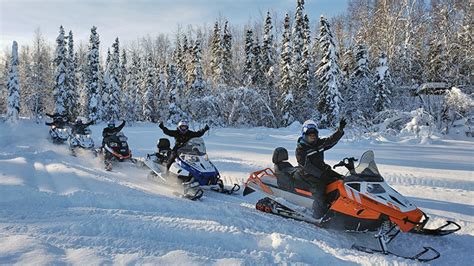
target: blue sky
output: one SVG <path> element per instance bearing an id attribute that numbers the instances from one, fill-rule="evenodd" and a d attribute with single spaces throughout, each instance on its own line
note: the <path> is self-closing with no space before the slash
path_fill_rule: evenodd
<path id="1" fill-rule="evenodd" d="M 184 27 L 188 25 L 206 25 L 211 27 L 217 17 L 227 17 L 232 25 L 243 25 L 256 20 L 261 20 L 268 10 L 282 18 L 285 12 L 293 13 L 296 5 L 296 0 L 174 0 L 170 1 L 158 0 L 95 0 L 0 0 L 0 50 L 10 47 L 13 40 L 18 41 L 20 46 L 24 44 L 30 44 L 36 28 L 40 27 L 42 33 L 49 43 L 53 43 L 58 34 L 59 26 L 63 25 L 66 31 L 72 30 L 75 38 L 75 42 L 87 42 L 91 26 L 97 25 L 102 47 L 111 45 L 117 35 L 123 43 L 148 35 L 155 36 L 161 33 L 175 33 L 179 25 Z M 318 21 L 321 14 L 331 17 L 343 13 L 346 9 L 348 0 L 306 0 L 305 7 L 312 23 Z"/>

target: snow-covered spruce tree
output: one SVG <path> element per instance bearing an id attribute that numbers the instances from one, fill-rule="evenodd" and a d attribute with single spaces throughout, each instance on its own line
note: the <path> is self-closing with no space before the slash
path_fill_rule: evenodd
<path id="1" fill-rule="evenodd" d="M 253 71 L 252 82 L 252 86 L 259 89 L 259 91 L 263 93 L 262 89 L 265 85 L 265 74 L 263 70 L 261 54 L 261 48 L 260 46 L 258 37 L 256 37 L 255 40 L 253 47 L 252 67 Z"/>
<path id="2" fill-rule="evenodd" d="M 108 47 L 106 57 L 105 66 L 102 64 L 99 65 L 99 96 L 100 94 L 98 117 L 103 121 L 107 121 L 106 112 L 109 108 L 109 89 L 108 91 L 109 78 L 110 74 L 109 73 L 109 67 L 111 59 L 110 47 L 109 49 Z"/>
<path id="3" fill-rule="evenodd" d="M 211 56 L 210 62 L 211 78 L 213 81 L 214 85 L 222 84 L 224 82 L 223 81 L 219 79 L 222 77 L 221 70 L 222 72 L 222 59 L 221 36 L 221 31 L 218 22 L 216 21 L 214 25 L 214 28 L 213 33 L 211 37 L 211 49 L 210 58 Z"/>
<path id="4" fill-rule="evenodd" d="M 345 101 L 346 105 L 345 110 L 345 116 L 352 121 L 361 120 L 366 120 L 369 116 L 373 115 L 373 102 L 367 99 L 375 99 L 374 90 L 373 86 L 374 82 L 374 78 L 369 69 L 368 53 L 366 45 L 360 42 L 356 47 L 356 57 L 355 55 L 356 64 L 355 68 L 351 74 L 348 81 L 346 90 L 344 92 Z"/>
<path id="5" fill-rule="evenodd" d="M 232 36 L 229 29 L 228 22 L 229 21 L 225 21 L 224 29 L 222 41 L 222 65 L 221 78 L 220 78 L 225 85 L 232 85 L 232 83 L 234 79 L 232 60 Z"/>
<path id="6" fill-rule="evenodd" d="M 78 108 L 79 95 L 77 87 L 76 78 L 76 66 L 74 49 L 74 45 L 73 34 L 71 30 L 67 38 L 67 43 L 68 47 L 67 52 L 65 63 L 66 63 L 66 69 L 65 92 L 64 105 L 67 113 L 70 120 L 74 119 L 79 113 Z"/>
<path id="7" fill-rule="evenodd" d="M 390 107 L 391 103 L 391 89 L 392 83 L 387 61 L 387 56 L 385 53 L 381 53 L 379 60 L 379 65 L 376 69 L 375 80 L 375 100 L 373 104 L 375 109 L 375 111 L 379 112 L 384 110 Z"/>
<path id="8" fill-rule="evenodd" d="M 187 110 L 193 120 L 196 121 L 211 124 L 217 124 L 219 119 L 218 118 L 218 111 L 216 103 L 215 97 L 211 96 L 204 96 L 209 95 L 209 91 L 203 79 L 202 67 L 201 60 L 201 45 L 199 39 L 197 39 L 193 48 L 193 60 L 192 60 L 194 68 L 193 75 L 192 84 L 187 97 Z"/>
<path id="9" fill-rule="evenodd" d="M 79 104 L 78 112 L 80 116 L 84 117 L 88 117 L 88 99 L 86 81 L 87 80 L 88 68 L 87 61 L 88 63 L 88 57 L 87 59 L 88 54 L 87 47 L 81 43 L 78 48 L 75 56 L 76 66 L 76 79 L 79 95 L 78 106 Z"/>
<path id="10" fill-rule="evenodd" d="M 472 66 L 474 65 L 474 55 L 472 52 L 472 47 L 474 47 L 474 2 L 470 1 L 465 11 L 458 35 L 458 40 L 460 48 L 458 52 L 462 55 L 459 70 L 459 77 L 460 81 L 457 81 L 461 84 L 474 84 L 474 74 L 472 70 Z"/>
<path id="11" fill-rule="evenodd" d="M 188 40 L 184 34 L 183 37 L 182 49 L 183 57 L 183 70 L 185 74 L 186 82 L 186 90 L 185 94 L 187 95 L 189 92 L 189 90 L 193 83 L 194 79 L 194 70 L 193 57 L 194 59 L 193 52 L 193 48 L 192 41 L 187 42 L 189 41 Z"/>
<path id="12" fill-rule="evenodd" d="M 9 64 L 11 60 L 11 55 L 9 52 L 5 52 L 4 63 L 4 65 L 0 65 L 0 115 L 2 115 L 7 113 L 8 91 L 8 87 L 7 87 L 10 68 Z"/>
<path id="13" fill-rule="evenodd" d="M 304 35 L 304 18 L 303 14 L 304 10 L 304 0 L 297 0 L 297 4 L 291 37 L 292 43 L 292 60 L 293 86 L 294 87 L 293 94 L 294 99 L 295 97 L 295 102 L 298 106 L 302 105 L 302 100 L 307 94 L 308 88 L 305 86 L 308 84 L 302 84 L 303 82 L 302 78 L 305 74 L 305 67 L 302 63 L 303 59 L 302 56 L 305 36 Z"/>
<path id="14" fill-rule="evenodd" d="M 183 112 L 181 108 L 181 100 L 182 90 L 184 87 L 184 83 L 181 75 L 179 79 L 177 68 L 174 64 L 168 64 L 167 69 L 167 85 L 169 108 L 169 112 L 167 121 L 174 124 L 179 122 L 183 117 Z"/>
<path id="15" fill-rule="evenodd" d="M 268 88 L 273 88 L 275 84 L 274 70 L 275 58 L 275 53 L 273 39 L 274 39 L 273 32 L 272 17 L 268 11 L 265 19 L 263 38 L 261 50 L 262 66 L 263 71 L 265 75 L 265 86 Z M 271 96 L 272 100 L 275 98 Z"/>
<path id="16" fill-rule="evenodd" d="M 266 97 L 271 109 L 274 114 L 278 113 L 277 110 L 279 93 L 276 87 L 275 74 L 275 59 L 276 53 L 274 45 L 274 41 L 272 19 L 268 11 L 265 20 L 263 38 L 261 50 L 262 69 L 264 74 L 264 84 L 265 90 L 264 97 Z"/>
<path id="17" fill-rule="evenodd" d="M 197 39 L 194 44 L 192 51 L 192 65 L 193 69 L 191 77 L 191 83 L 190 94 L 188 94 L 192 97 L 197 97 L 202 96 L 203 93 L 205 89 L 205 82 L 204 82 L 202 66 L 201 59 L 201 43 L 199 39 Z"/>
<path id="18" fill-rule="evenodd" d="M 168 95 L 167 91 L 166 82 L 165 72 L 164 72 L 163 68 L 160 68 L 157 79 L 155 96 L 156 110 L 157 121 L 166 121 L 168 117 L 169 113 Z"/>
<path id="19" fill-rule="evenodd" d="M 31 108 L 34 102 L 33 94 L 34 86 L 32 76 L 31 62 L 30 49 L 28 45 L 21 50 L 19 57 L 19 61 L 22 62 L 19 66 L 19 78 L 20 78 L 19 82 L 21 85 L 21 93 L 20 104 L 22 107 L 21 111 L 23 112 L 19 115 L 30 116 L 34 113 L 30 111 L 33 109 Z"/>
<path id="20" fill-rule="evenodd" d="M 252 62 L 253 62 L 254 54 L 254 46 L 253 33 L 252 29 L 248 28 L 246 32 L 245 37 L 245 46 L 244 50 L 245 56 L 245 63 L 243 71 L 243 84 L 248 87 L 252 86 L 252 82 L 254 74 L 254 70 Z"/>
<path id="21" fill-rule="evenodd" d="M 98 121 L 99 115 L 99 99 L 99 48 L 99 43 L 100 45 L 99 36 L 97 33 L 97 29 L 94 25 L 91 29 L 91 33 L 89 42 L 88 61 L 87 66 L 88 66 L 85 84 L 86 84 L 87 96 L 88 96 L 87 101 L 88 110 L 87 114 L 90 120 Z"/>
<path id="22" fill-rule="evenodd" d="M 279 65 L 280 73 L 280 78 L 278 86 L 280 94 L 279 104 L 281 115 L 282 121 L 281 125 L 286 126 L 290 124 L 295 121 L 295 116 L 293 112 L 293 102 L 294 104 L 293 89 L 292 73 L 291 64 L 291 56 L 290 29 L 290 19 L 288 14 L 286 14 L 284 22 L 284 30 L 282 39 Z"/>
<path id="23" fill-rule="evenodd" d="M 31 104 L 30 108 L 36 119 L 39 120 L 43 115 L 47 106 L 48 102 L 47 100 L 53 98 L 50 97 L 51 79 L 52 67 L 50 63 L 51 61 L 51 56 L 47 46 L 38 28 L 35 33 L 33 44 L 32 59 L 32 82 L 33 88 L 31 96 Z"/>
<path id="24" fill-rule="evenodd" d="M 119 40 L 120 39 L 116 38 L 112 46 L 113 50 L 110 56 L 110 60 L 107 65 L 104 78 L 105 83 L 105 87 L 102 99 L 104 101 L 104 115 L 103 119 L 106 120 L 120 119 L 121 90 L 120 79 L 120 74 L 121 70 L 120 65 L 120 55 Z"/>
<path id="25" fill-rule="evenodd" d="M 144 90 L 145 92 L 143 96 L 143 117 L 145 121 L 156 122 L 155 109 L 155 79 L 156 81 L 155 74 L 155 70 L 151 54 L 149 54 L 147 58 L 146 67 L 146 77 Z"/>
<path id="26" fill-rule="evenodd" d="M 316 72 L 321 85 L 321 89 L 319 96 L 318 111 L 322 114 L 322 119 L 320 125 L 326 127 L 335 125 L 338 121 L 342 108 L 343 100 L 340 91 L 341 86 L 340 81 L 341 75 L 338 63 L 339 55 L 337 46 L 335 42 L 331 27 L 328 21 L 321 15 L 320 23 L 321 21 L 320 34 L 320 47 L 322 55 L 322 60 Z"/>
<path id="27" fill-rule="evenodd" d="M 121 99 L 121 106 L 124 108 L 121 108 L 121 117 L 127 121 L 131 122 L 134 121 L 132 117 L 133 117 L 133 112 L 130 110 L 133 109 L 133 104 L 130 99 L 134 97 L 133 92 L 129 91 L 129 85 L 128 83 L 130 79 L 129 71 L 127 65 L 127 54 L 125 50 L 122 50 L 120 64 L 120 81 L 121 89 L 120 87 L 122 97 Z"/>
<path id="28" fill-rule="evenodd" d="M 19 82 L 18 61 L 18 45 L 16 41 L 13 40 L 11 62 L 10 60 L 8 79 L 7 88 L 8 92 L 6 121 L 10 123 L 17 123 L 19 118 L 20 106 L 20 86 Z"/>
<path id="29" fill-rule="evenodd" d="M 140 121 L 142 112 L 142 104 L 143 96 L 140 84 L 139 85 L 140 75 L 140 64 L 141 66 L 139 55 L 136 53 L 132 53 L 132 64 L 129 71 L 129 78 L 127 83 L 128 85 L 129 103 L 125 106 L 129 112 L 129 117 L 130 121 Z"/>
<path id="30" fill-rule="evenodd" d="M 299 121 L 305 121 L 308 117 L 312 117 L 312 113 L 314 112 L 314 106 L 313 104 L 316 99 L 316 92 L 312 86 L 311 73 L 314 73 L 315 70 L 311 54 L 311 35 L 309 25 L 309 20 L 307 15 L 305 14 L 303 22 L 303 47 L 301 61 L 301 65 L 297 73 L 298 77 L 297 79 L 299 88 L 296 90 L 300 93 L 299 97 L 299 101 L 297 102 L 296 109 L 299 116 L 297 117 Z"/>
<path id="31" fill-rule="evenodd" d="M 54 62 L 55 66 L 55 73 L 54 77 L 55 83 L 54 88 L 55 108 L 55 112 L 60 113 L 66 113 L 67 112 L 65 104 L 67 95 L 66 91 L 67 87 L 66 82 L 66 51 L 65 44 L 66 46 L 64 27 L 60 26 L 59 34 L 56 40 L 57 47 L 56 45 Z"/>
<path id="32" fill-rule="evenodd" d="M 186 84 L 185 79 L 185 74 L 183 70 L 183 59 L 182 48 L 179 41 L 179 37 L 178 37 L 174 53 L 173 54 L 173 59 L 176 65 L 170 63 L 167 70 L 167 86 L 169 106 L 169 116 L 167 121 L 170 123 L 178 123 L 182 119 L 187 118 L 182 108 L 183 98 Z"/>

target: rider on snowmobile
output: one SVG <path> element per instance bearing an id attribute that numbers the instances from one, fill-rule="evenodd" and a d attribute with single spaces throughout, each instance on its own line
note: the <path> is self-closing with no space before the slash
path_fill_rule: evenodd
<path id="1" fill-rule="evenodd" d="M 324 163 L 324 152 L 337 144 L 344 134 L 343 130 L 346 124 L 344 117 L 340 122 L 338 130 L 330 136 L 326 138 L 319 138 L 318 132 L 316 124 L 313 120 L 308 120 L 303 124 L 302 135 L 298 140 L 295 155 L 300 168 L 299 175 L 308 185 L 313 197 L 313 216 L 317 219 L 321 219 L 328 209 L 325 192 L 327 185 L 335 180 L 343 176 L 332 170 L 330 166 Z M 310 158 L 312 165 L 317 168 L 312 170 L 312 174 L 305 172 L 304 167 L 306 163 L 306 156 L 312 152 L 316 152 Z"/>
<path id="2" fill-rule="evenodd" d="M 190 139 L 199 137 L 203 136 L 206 131 L 209 130 L 209 126 L 207 125 L 202 129 L 196 132 L 189 129 L 189 123 L 185 120 L 181 120 L 178 125 L 176 130 L 170 130 L 164 126 L 163 122 L 160 123 L 159 126 L 163 131 L 167 135 L 175 138 L 175 145 L 172 150 L 167 164 L 167 169 L 169 169 L 178 155 L 177 150 L 186 144 Z"/>
<path id="3" fill-rule="evenodd" d="M 123 121 L 120 125 L 116 127 L 114 121 L 110 121 L 107 123 L 107 127 L 103 129 L 102 136 L 103 136 L 102 147 L 104 147 L 106 142 L 107 142 L 108 138 L 116 134 L 122 130 L 125 125 L 125 120 L 123 120 Z"/>
<path id="4" fill-rule="evenodd" d="M 67 125 L 68 121 L 67 115 L 64 113 L 54 112 L 56 113 L 52 114 L 46 113 L 47 116 L 51 118 L 52 118 L 53 121 L 51 122 L 46 122 L 45 124 L 49 126 L 51 126 L 53 125 L 59 128 L 63 128 Z"/>
<path id="5" fill-rule="evenodd" d="M 85 131 L 86 128 L 94 123 L 94 121 L 91 121 L 87 123 L 84 123 L 83 119 L 81 117 L 77 117 L 79 118 L 76 118 L 74 123 L 72 124 L 71 125 L 71 130 L 73 135 L 75 134 L 84 135 L 86 134 Z"/>

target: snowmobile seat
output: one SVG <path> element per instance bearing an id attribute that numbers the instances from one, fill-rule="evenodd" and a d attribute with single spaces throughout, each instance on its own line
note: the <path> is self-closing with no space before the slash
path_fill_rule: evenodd
<path id="1" fill-rule="evenodd" d="M 287 190 L 292 190 L 293 184 L 294 175 L 297 169 L 293 165 L 287 161 L 288 159 L 288 152 L 284 147 L 279 147 L 274 150 L 272 158 L 272 162 L 274 163 L 274 170 L 277 177 L 277 183 L 280 188 Z"/>
<path id="2" fill-rule="evenodd" d="M 158 150 L 155 154 L 156 158 L 156 162 L 161 163 L 167 161 L 171 152 L 170 143 L 169 139 L 165 138 L 160 138 L 157 144 L 157 148 Z"/>
<path id="3" fill-rule="evenodd" d="M 169 139 L 165 138 L 160 138 L 158 144 L 157 143 L 158 152 L 161 153 L 166 153 L 170 151 L 171 150 L 170 146 L 170 142 Z"/>

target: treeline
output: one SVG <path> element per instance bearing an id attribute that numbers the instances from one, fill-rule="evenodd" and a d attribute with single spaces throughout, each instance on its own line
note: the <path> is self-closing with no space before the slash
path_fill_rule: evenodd
<path id="1" fill-rule="evenodd" d="M 428 3 L 423 0 L 351 0 L 346 13 L 330 20 L 321 16 L 314 31 L 305 10 L 304 0 L 297 0 L 295 12 L 278 21 L 268 12 L 264 20 L 244 27 L 232 26 L 228 20 L 217 20 L 212 29 L 194 28 L 179 31 L 176 36 L 160 35 L 155 39 L 145 38 L 122 47 L 118 37 L 110 48 L 100 42 L 98 28 L 92 27 L 88 45 L 74 45 L 73 33 L 60 27 L 55 47 L 48 46 L 38 30 L 32 46 L 22 46 L 18 57 L 15 49 L 2 57 L 0 109 L 9 119 L 16 114 L 40 118 L 46 111 L 66 112 L 71 118 L 81 115 L 97 121 L 116 119 L 132 121 L 167 121 L 171 123 L 184 118 L 199 122 L 225 126 L 263 126 L 278 127 L 312 118 L 318 120 L 321 127 L 334 126 L 343 115 L 352 123 L 368 125 L 375 123 L 381 114 L 411 111 L 419 107 L 410 93 L 420 84 L 427 82 L 445 82 L 453 86 L 469 89 L 472 85 L 473 45 L 473 1 L 449 0 L 433 0 Z M 105 61 L 101 58 L 99 49 L 107 49 Z"/>

